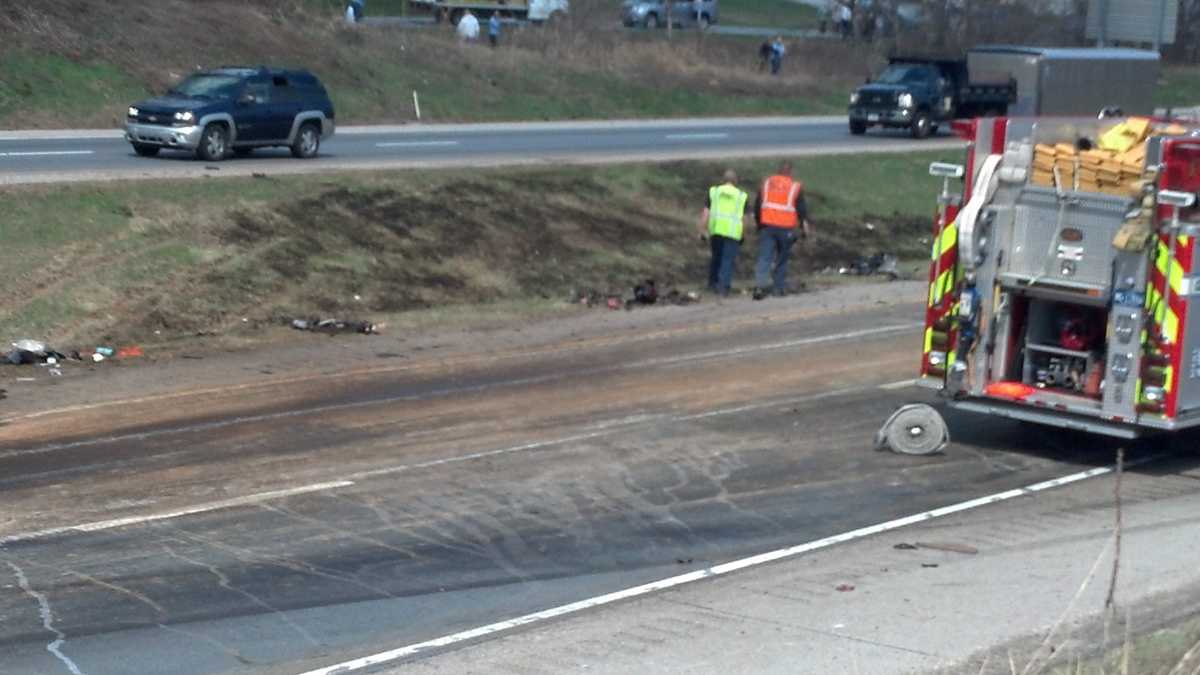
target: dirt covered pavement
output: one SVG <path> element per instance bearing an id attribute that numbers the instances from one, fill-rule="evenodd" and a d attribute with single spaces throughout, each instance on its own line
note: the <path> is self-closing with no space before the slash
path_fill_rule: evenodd
<path id="1" fill-rule="evenodd" d="M 1014 425 L 951 420 L 960 451 L 923 459 L 872 452 L 870 435 L 896 405 L 926 396 L 904 388 L 918 348 L 922 284 L 898 282 L 756 302 L 744 299 L 641 311 L 585 313 L 571 318 L 401 336 L 314 336 L 290 346 L 94 371 L 62 385 L 23 382 L 11 389 L 0 424 L 0 484 L 6 503 L 0 522 L 0 572 L 13 580 L 0 588 L 0 661 L 15 672 L 53 672 L 73 666 L 86 673 L 153 673 L 170 661 L 177 672 L 296 672 L 374 651 L 378 645 L 408 644 L 1016 486 L 1101 460 L 1076 446 L 1030 437 Z M 51 608 L 53 632 L 46 632 L 33 592 Z"/>

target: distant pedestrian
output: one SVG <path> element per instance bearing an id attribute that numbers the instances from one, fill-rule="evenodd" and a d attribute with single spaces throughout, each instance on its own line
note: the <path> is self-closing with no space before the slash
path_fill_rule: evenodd
<path id="1" fill-rule="evenodd" d="M 771 44 L 770 65 L 772 75 L 778 75 L 782 66 L 783 58 L 786 53 L 786 48 L 781 36 L 776 36 Z"/>
<path id="2" fill-rule="evenodd" d="M 701 240 L 709 240 L 711 253 L 707 288 L 722 297 L 727 297 L 730 291 L 736 260 L 749 218 L 745 208 L 749 196 L 736 185 L 738 178 L 732 169 L 724 171 L 722 184 L 710 187 L 698 225 Z"/>
<path id="3" fill-rule="evenodd" d="M 473 41 L 478 38 L 480 30 L 479 21 L 469 9 L 464 12 L 456 28 L 458 36 L 464 41 Z"/>
<path id="4" fill-rule="evenodd" d="M 758 57 L 759 61 L 758 68 L 759 72 L 765 72 L 768 68 L 772 59 L 773 49 L 772 42 L 767 38 L 760 46 L 758 52 Z"/>
<path id="5" fill-rule="evenodd" d="M 852 36 L 853 28 L 853 12 L 848 4 L 842 2 L 837 10 L 837 20 L 838 28 L 841 33 L 843 39 L 847 39 Z"/>
<path id="6" fill-rule="evenodd" d="M 347 23 L 357 23 L 362 21 L 365 10 L 365 0 L 349 0 L 347 4 L 345 15 Z"/>
<path id="7" fill-rule="evenodd" d="M 761 300 L 769 293 L 779 296 L 787 294 L 787 267 L 791 251 L 799 236 L 806 238 L 812 234 L 812 227 L 808 220 L 807 206 L 802 182 L 792 177 L 793 167 L 792 162 L 786 161 L 780 165 L 776 174 L 765 179 L 756 199 L 755 216 L 758 227 L 758 250 L 756 262 L 754 300 Z"/>
<path id="8" fill-rule="evenodd" d="M 490 46 L 494 48 L 498 46 L 501 34 L 501 20 L 498 12 L 494 12 L 489 19 L 488 24 L 488 35 Z"/>

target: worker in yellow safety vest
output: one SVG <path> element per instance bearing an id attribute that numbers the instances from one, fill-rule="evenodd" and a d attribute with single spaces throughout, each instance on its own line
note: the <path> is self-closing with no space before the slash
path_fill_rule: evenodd
<path id="1" fill-rule="evenodd" d="M 761 300 L 769 293 L 778 296 L 787 294 L 786 274 L 789 257 L 798 235 L 806 238 L 813 232 L 808 218 L 803 182 L 792 177 L 793 167 L 791 162 L 785 161 L 780 166 L 777 173 L 765 179 L 756 200 L 755 215 L 758 226 L 758 251 L 756 264 L 754 300 Z"/>
<path id="2" fill-rule="evenodd" d="M 723 183 L 710 188 L 698 225 L 701 239 L 710 241 L 711 253 L 708 282 L 708 288 L 722 297 L 729 296 L 735 264 L 745 230 L 749 223 L 749 214 L 745 211 L 749 195 L 736 186 L 738 178 L 734 170 L 726 170 L 723 177 Z"/>

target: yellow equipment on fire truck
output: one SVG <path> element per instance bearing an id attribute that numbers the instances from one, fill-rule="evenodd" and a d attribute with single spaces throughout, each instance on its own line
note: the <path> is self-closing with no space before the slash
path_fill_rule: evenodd
<path id="1" fill-rule="evenodd" d="M 1125 438 L 1176 431 L 1200 425 L 1200 307 L 1191 304 L 1200 297 L 1200 216 L 1195 205 L 1200 183 L 1200 127 L 1163 119 L 1102 116 L 1098 118 L 988 118 L 955 123 L 955 132 L 969 142 L 965 165 L 934 163 L 929 171 L 944 180 L 933 237 L 919 383 L 941 390 L 951 408 Z M 940 449 L 948 438 L 944 422 L 932 408 L 909 406 L 898 411 L 880 432 L 878 442 L 900 452 L 923 453 Z M 962 195 L 952 194 L 952 184 L 962 180 Z"/>

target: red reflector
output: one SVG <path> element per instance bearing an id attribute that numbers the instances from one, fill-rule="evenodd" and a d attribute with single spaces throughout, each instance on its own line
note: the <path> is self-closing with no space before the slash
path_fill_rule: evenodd
<path id="1" fill-rule="evenodd" d="M 984 394 L 988 396 L 1018 401 L 1022 401 L 1030 395 L 1038 391 L 1035 387 L 1019 382 L 1005 381 L 990 383 L 984 390 Z"/>

